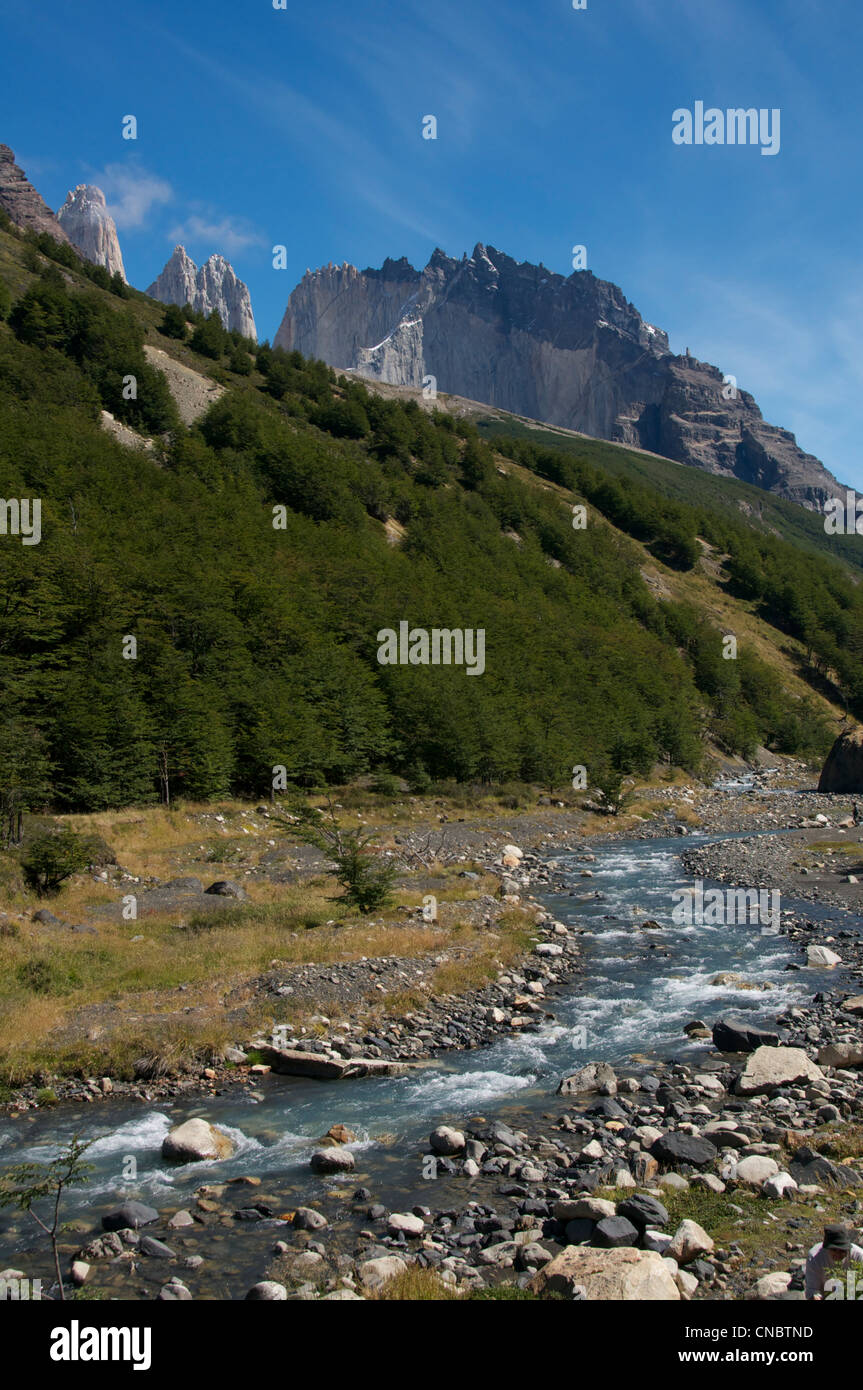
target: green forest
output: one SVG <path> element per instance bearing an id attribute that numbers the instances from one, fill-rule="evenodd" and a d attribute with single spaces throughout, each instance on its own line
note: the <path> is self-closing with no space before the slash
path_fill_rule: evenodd
<path id="1" fill-rule="evenodd" d="M 664 564 L 683 571 L 697 564 L 700 537 L 726 555 L 730 591 L 806 648 L 805 677 L 863 718 L 863 602 L 853 569 L 839 557 L 800 547 L 724 507 L 677 500 L 645 480 L 613 476 L 584 450 L 545 446 L 516 432 L 491 439 L 446 412 L 383 398 L 320 363 L 227 333 L 216 318 L 155 304 L 55 243 L 2 225 L 0 241 L 20 273 L 0 279 L 0 494 L 42 499 L 42 539 L 37 546 L 0 534 L 0 776 L 4 800 L 26 809 L 97 810 L 162 799 L 267 795 L 277 765 L 298 788 L 344 783 L 366 773 L 399 774 L 419 791 L 442 781 L 566 785 L 573 766 L 642 773 L 659 761 L 696 771 L 709 741 L 746 756 L 758 745 L 811 757 L 825 752 L 833 735 L 815 703 L 788 695 L 764 663 L 742 645 L 736 660 L 723 659 L 722 634 L 692 605 L 656 600 L 641 577 L 642 543 Z M 378 665 L 376 633 L 405 620 L 413 627 L 484 629 L 487 668 L 477 680 L 458 667 Z M 192 427 L 182 426 L 165 378 L 144 356 L 144 341 L 175 352 L 226 389 Z M 155 440 L 151 451 L 123 446 L 99 424 L 101 409 Z M 574 529 L 572 502 L 588 506 L 587 527 Z M 535 478 L 499 467 L 503 455 Z"/>

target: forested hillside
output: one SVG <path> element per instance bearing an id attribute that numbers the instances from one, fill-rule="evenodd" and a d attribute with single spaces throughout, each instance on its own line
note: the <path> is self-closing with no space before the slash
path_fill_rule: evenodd
<path id="1" fill-rule="evenodd" d="M 754 526 L 728 509 L 674 500 L 646 480 L 619 480 L 583 456 L 515 435 L 489 440 L 447 412 L 382 398 L 324 366 L 226 333 L 218 321 L 155 304 L 50 242 L 3 227 L 0 231 L 0 487 L 4 499 L 40 498 L 41 542 L 0 535 L 0 764 L 4 795 L 27 808 L 98 809 L 171 796 L 265 795 L 278 764 L 300 786 L 343 782 L 369 772 L 400 773 L 418 788 L 437 780 L 566 783 L 574 766 L 644 772 L 659 759 L 695 770 L 709 741 L 748 755 L 757 744 L 806 755 L 823 753 L 834 733 L 823 692 L 863 717 L 863 600 L 851 567 Z M 722 635 L 695 603 L 655 597 L 641 576 L 646 546 L 659 564 L 685 575 L 703 552 L 698 537 L 723 555 L 729 592 L 771 624 L 814 690 L 805 700 L 743 643 L 735 661 L 723 657 Z M 484 629 L 485 673 L 471 680 L 462 666 L 379 665 L 377 633 L 405 621 L 413 628 Z M 224 385 L 225 393 L 191 426 L 182 425 L 165 378 L 144 355 L 149 342 Z M 155 441 L 151 450 L 123 446 L 100 423 L 102 409 Z M 587 525 L 576 530 L 572 504 L 587 504 Z M 137 399 L 124 399 L 129 375 L 137 381 Z"/>

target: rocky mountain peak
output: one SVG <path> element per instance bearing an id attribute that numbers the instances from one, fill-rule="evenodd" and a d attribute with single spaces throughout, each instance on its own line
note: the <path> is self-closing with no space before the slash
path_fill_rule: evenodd
<path id="1" fill-rule="evenodd" d="M 69 237 L 53 213 L 16 163 L 13 151 L 8 145 L 0 144 L 0 206 L 17 226 L 40 233 L 46 232 L 60 242 L 69 244 Z"/>
<path id="2" fill-rule="evenodd" d="M 182 305 L 189 303 L 193 309 L 208 315 L 216 311 L 228 331 L 238 331 L 245 337 L 257 337 L 248 287 L 237 276 L 229 262 L 219 253 L 213 253 L 201 268 L 197 267 L 182 245 L 177 245 L 161 273 L 146 292 L 161 302 Z"/>
<path id="3" fill-rule="evenodd" d="M 417 388 L 431 374 L 441 390 L 548 423 L 648 450 L 713 473 L 731 475 L 816 509 L 841 486 L 818 460 L 798 447 L 792 433 L 766 423 L 752 396 L 736 387 L 729 391 L 721 370 L 690 355 L 673 355 L 665 331 L 645 321 L 618 286 L 582 269 L 565 277 L 529 262 L 518 262 L 489 244 L 479 243 L 458 261 L 437 247 L 420 273 L 405 258 L 385 260 L 380 270 L 306 276 L 292 293 L 274 343 L 384 382 Z"/>
<path id="4" fill-rule="evenodd" d="M 126 279 L 116 226 L 108 212 L 104 192 L 94 185 L 81 184 L 67 194 L 65 202 L 58 212 L 58 220 L 73 244 L 88 261 L 104 267 L 110 274 L 118 273 Z"/>

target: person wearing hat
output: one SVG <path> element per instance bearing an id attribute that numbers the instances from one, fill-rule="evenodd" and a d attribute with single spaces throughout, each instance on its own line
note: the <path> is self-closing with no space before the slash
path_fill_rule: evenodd
<path id="1" fill-rule="evenodd" d="M 854 1263 L 863 1263 L 863 1248 L 853 1243 L 849 1229 L 840 1223 L 825 1226 L 823 1241 L 812 1248 L 807 1257 L 805 1272 L 805 1299 L 818 1301 L 823 1299 L 826 1281 L 838 1277 L 840 1268 L 846 1270 Z"/>

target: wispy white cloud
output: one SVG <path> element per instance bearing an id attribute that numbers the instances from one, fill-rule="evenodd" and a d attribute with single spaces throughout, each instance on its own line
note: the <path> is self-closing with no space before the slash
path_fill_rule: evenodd
<path id="1" fill-rule="evenodd" d="M 331 178 L 358 203 L 366 205 L 393 223 L 431 240 L 442 240 L 446 214 L 457 210 L 437 198 L 434 210 L 425 211 L 426 196 L 422 162 L 418 157 L 414 170 L 382 151 L 380 145 L 363 131 L 363 122 L 355 117 L 338 115 L 332 108 L 318 103 L 281 80 L 265 79 L 259 73 L 247 75 L 208 57 L 172 35 L 164 36 L 190 60 L 208 72 L 223 88 L 231 90 L 247 107 L 265 118 L 269 128 L 303 133 L 296 154 L 326 152 L 320 164 Z M 417 145 L 421 145 L 417 121 Z"/>
<path id="2" fill-rule="evenodd" d="M 428 111 L 448 121 L 449 137 L 465 144 L 483 138 L 489 115 L 490 93 L 506 93 L 510 109 L 517 110 L 520 124 L 544 126 L 570 90 L 566 75 L 546 62 L 548 33 L 541 21 L 525 24 L 523 11 L 517 6 L 497 3 L 493 27 L 458 0 L 437 0 L 431 7 L 423 0 L 402 3 L 397 14 L 369 12 L 365 24 L 338 56 L 367 91 L 366 106 L 384 111 L 393 124 L 402 123 L 415 100 L 428 100 Z"/>
<path id="3" fill-rule="evenodd" d="M 120 230 L 138 229 L 146 225 L 153 208 L 172 202 L 175 196 L 172 186 L 165 180 L 149 172 L 137 163 L 122 164 L 113 163 L 94 173 L 89 181 L 100 187 L 105 194 L 108 210 Z"/>
<path id="4" fill-rule="evenodd" d="M 166 236 L 174 243 L 203 242 L 215 246 L 218 251 L 236 255 L 251 246 L 266 245 L 266 238 L 244 220 L 225 216 L 219 219 L 193 214 L 167 232 Z"/>

